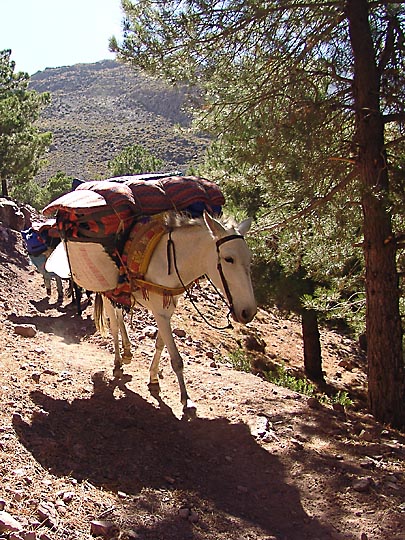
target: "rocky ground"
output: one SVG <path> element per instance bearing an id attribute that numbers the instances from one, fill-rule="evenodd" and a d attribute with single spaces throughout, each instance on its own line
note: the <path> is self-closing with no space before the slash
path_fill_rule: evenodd
<path id="1" fill-rule="evenodd" d="M 0 359 L 2 370 L 0 385 L 0 538 L 34 540 L 83 540 L 97 537 L 148 540 L 405 540 L 405 436 L 373 421 L 364 408 L 366 360 L 354 341 L 333 331 L 322 330 L 323 358 L 327 381 L 331 389 L 347 391 L 354 401 L 353 407 L 333 407 L 267 382 L 258 374 L 263 366 L 283 365 L 294 373 L 302 369 L 302 342 L 299 323 L 262 310 L 246 330 L 238 326 L 231 330 L 215 331 L 208 328 L 185 300 L 174 318 L 178 346 L 185 360 L 185 373 L 189 391 L 197 406 L 197 419 L 190 421 L 183 420 L 177 385 L 166 355 L 162 360 L 161 396 L 152 396 L 147 389 L 148 367 L 153 348 L 154 321 L 142 311 L 134 312 L 131 335 L 135 350 L 133 363 L 126 368 L 127 377 L 120 381 L 112 379 L 112 344 L 95 333 L 91 307 L 84 302 L 82 319 L 67 298 L 61 306 L 56 303 L 56 290 L 48 300 L 39 275 L 29 265 L 17 233 L 4 229 L 0 237 Z M 238 350 L 253 341 L 265 347 L 262 351 L 251 353 L 253 374 L 236 371 L 233 366 Z M 36 335 L 24 336 L 17 333 L 19 325 L 34 325 Z"/>

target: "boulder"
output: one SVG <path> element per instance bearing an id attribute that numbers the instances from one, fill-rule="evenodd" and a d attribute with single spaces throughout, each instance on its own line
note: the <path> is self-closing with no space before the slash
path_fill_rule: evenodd
<path id="1" fill-rule="evenodd" d="M 4 227 L 12 229 L 17 231 L 21 231 L 25 226 L 26 218 L 16 203 L 8 199 L 4 198 L 0 198 L 0 222 Z"/>

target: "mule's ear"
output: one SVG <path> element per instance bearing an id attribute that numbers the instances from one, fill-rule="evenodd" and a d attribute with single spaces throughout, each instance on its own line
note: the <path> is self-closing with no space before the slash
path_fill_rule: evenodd
<path id="1" fill-rule="evenodd" d="M 248 232 L 251 226 L 252 222 L 252 218 L 249 217 L 241 222 L 237 227 L 238 232 L 243 236 L 244 235 Z"/>
<path id="2" fill-rule="evenodd" d="M 218 239 L 219 238 L 224 234 L 225 230 L 221 223 L 212 217 L 205 211 L 204 210 L 203 217 L 204 221 L 211 233 L 213 237 Z"/>

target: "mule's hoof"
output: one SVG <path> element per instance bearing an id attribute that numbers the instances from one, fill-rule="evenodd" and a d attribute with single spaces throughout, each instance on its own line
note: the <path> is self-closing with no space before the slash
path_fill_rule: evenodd
<path id="1" fill-rule="evenodd" d="M 153 398 L 154 397 L 158 397 L 160 394 L 160 386 L 158 382 L 154 383 L 150 382 L 149 384 L 148 382 L 148 387 L 149 391 Z"/>
<path id="2" fill-rule="evenodd" d="M 196 418 L 196 413 L 197 409 L 196 406 L 192 400 L 188 399 L 186 403 L 183 407 L 183 418 L 188 420 Z"/>
<path id="3" fill-rule="evenodd" d="M 121 359 L 122 364 L 130 364 L 132 361 L 132 354 L 128 355 L 126 355 L 124 354 Z"/>
<path id="4" fill-rule="evenodd" d="M 122 368 L 120 367 L 115 367 L 113 371 L 113 376 L 116 378 L 122 378 L 124 374 Z"/>

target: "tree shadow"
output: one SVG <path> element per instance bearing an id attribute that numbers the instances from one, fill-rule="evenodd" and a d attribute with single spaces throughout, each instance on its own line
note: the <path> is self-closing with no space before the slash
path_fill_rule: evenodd
<path id="1" fill-rule="evenodd" d="M 17 416 L 13 420 L 15 430 L 21 442 L 42 466 L 59 476 L 69 475 L 81 481 L 86 479 L 96 486 L 137 496 L 146 488 L 154 490 L 168 490 L 167 478 L 171 478 L 175 484 L 172 488 L 201 498 L 231 520 L 233 516 L 280 538 L 295 540 L 328 536 L 328 528 L 308 516 L 302 507 L 298 490 L 286 481 L 283 464 L 277 456 L 270 454 L 257 444 L 246 425 L 242 423 L 234 424 L 225 419 L 196 419 L 190 423 L 179 420 L 161 399 L 159 409 L 126 387 L 125 383 L 105 380 L 103 372 L 93 376 L 94 390 L 90 398 L 75 399 L 70 403 L 63 399 L 55 399 L 39 391 L 31 393 L 31 398 L 41 411 L 33 413 L 30 424 Z M 164 538 L 164 529 L 170 526 L 170 517 L 151 525 L 156 537 Z M 189 522 L 182 525 L 186 538 L 200 538 L 191 531 Z"/>
<path id="2" fill-rule="evenodd" d="M 356 388 L 352 386 L 344 390 L 347 394 L 348 398 L 352 401 L 355 406 L 357 410 L 367 410 L 367 398 L 366 389 L 360 387 Z M 324 381 L 311 381 L 314 385 L 320 394 L 324 394 L 330 398 L 334 398 L 338 396 L 342 391 L 342 385 L 335 384 L 331 381 L 328 382 Z"/>
<path id="3" fill-rule="evenodd" d="M 348 500 L 357 500 L 360 507 L 364 503 L 372 514 L 381 503 L 372 498 L 373 487 L 364 499 L 364 493 L 357 493 L 353 488 L 354 480 L 370 476 L 372 470 L 372 475 L 377 479 L 375 486 L 379 485 L 378 490 L 379 497 L 391 498 L 391 504 L 396 495 L 398 507 L 403 499 L 403 493 L 400 489 L 395 493 L 389 491 L 384 494 L 384 486 L 381 480 L 384 476 L 383 468 L 378 480 L 378 460 L 391 458 L 394 463 L 402 463 L 404 459 L 405 436 L 399 432 L 387 428 L 379 424 L 369 415 L 363 415 L 352 412 L 338 412 L 322 406 L 318 409 L 311 409 L 305 414 L 297 416 L 293 413 L 284 414 L 281 419 L 284 425 L 294 425 L 294 432 L 298 443 L 294 449 L 293 457 L 302 477 L 326 479 L 327 487 L 322 493 L 322 511 L 324 520 L 336 523 L 336 515 L 340 516 L 342 521 L 350 522 L 347 504 Z M 358 436 L 364 428 L 372 435 L 373 440 L 367 443 Z M 391 439 L 400 444 L 389 444 Z M 319 447 L 319 451 L 312 450 L 315 445 Z"/>

